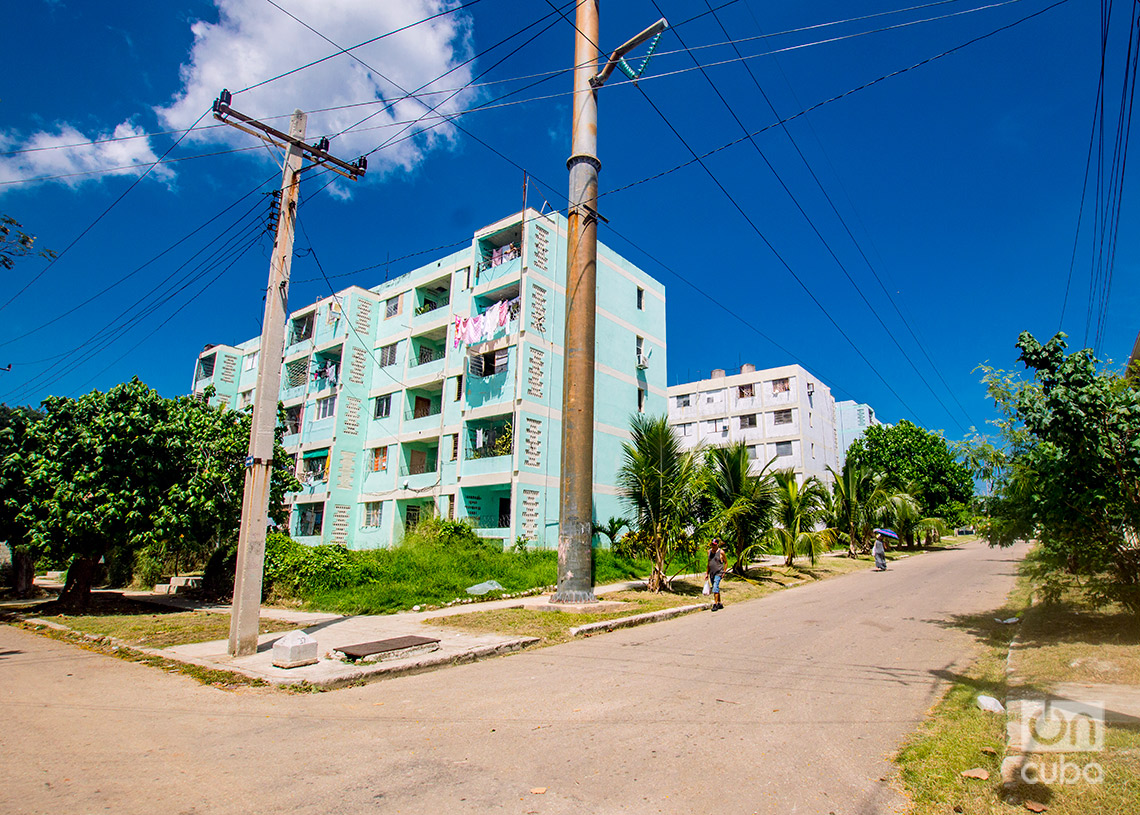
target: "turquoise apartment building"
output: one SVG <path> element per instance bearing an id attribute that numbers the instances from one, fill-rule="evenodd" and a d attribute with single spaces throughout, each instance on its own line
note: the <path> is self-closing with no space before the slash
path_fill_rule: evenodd
<path id="1" fill-rule="evenodd" d="M 288 322 L 280 397 L 286 413 L 285 447 L 293 457 L 302 490 L 287 496 L 289 518 L 275 519 L 302 543 L 338 543 L 356 549 L 392 546 L 426 513 L 470 521 L 480 535 L 512 545 L 523 537 L 537 547 L 557 548 L 567 221 L 563 216 L 527 210 L 477 231 L 468 247 L 370 289 L 353 286 L 293 312 Z M 632 413 L 666 413 L 665 291 L 663 285 L 604 245 L 598 244 L 594 513 L 599 522 L 625 513 L 616 489 L 616 476 Z M 259 337 L 236 345 L 209 345 L 197 358 L 192 391 L 200 395 L 212 384 L 215 401 L 241 410 L 252 402 L 258 362 Z"/>

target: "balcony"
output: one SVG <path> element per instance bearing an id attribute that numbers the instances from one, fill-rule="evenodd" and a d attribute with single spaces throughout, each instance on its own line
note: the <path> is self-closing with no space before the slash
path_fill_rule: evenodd
<path id="1" fill-rule="evenodd" d="M 437 439 L 434 443 L 415 442 L 404 444 L 400 454 L 398 473 L 398 486 L 407 489 L 418 490 L 433 486 L 439 482 L 439 447 Z"/>
<path id="2" fill-rule="evenodd" d="M 513 521 L 512 512 L 512 505 L 509 487 L 492 487 L 488 488 L 462 489 L 462 509 L 465 519 L 480 537 L 500 540 L 506 542 L 510 540 Z"/>
<path id="3" fill-rule="evenodd" d="M 442 378 L 446 355 L 446 350 L 441 347 L 435 347 L 424 344 L 413 350 L 408 362 L 408 378 L 416 380 L 426 380 Z"/>
<path id="4" fill-rule="evenodd" d="M 499 418 L 479 421 L 468 422 L 462 474 L 466 476 L 505 473 L 510 473 L 513 465 L 513 428 L 510 414 Z"/>

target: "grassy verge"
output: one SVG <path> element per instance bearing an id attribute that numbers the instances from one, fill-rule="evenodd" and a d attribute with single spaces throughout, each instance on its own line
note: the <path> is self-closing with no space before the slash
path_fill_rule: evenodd
<path id="1" fill-rule="evenodd" d="M 163 613 L 62 615 L 53 616 L 51 620 L 81 632 L 111 637 L 130 645 L 159 649 L 184 644 L 224 639 L 229 635 L 230 615 L 197 611 Z M 261 619 L 259 629 L 261 634 L 297 629 L 297 624 L 271 619 Z"/>
<path id="2" fill-rule="evenodd" d="M 642 590 L 609 592 L 600 599 L 624 602 L 625 606 L 619 609 L 602 613 L 579 614 L 521 609 L 500 609 L 424 620 L 430 624 L 473 631 L 536 637 L 541 640 L 540 645 L 552 645 L 572 639 L 568 629 L 576 626 L 702 602 L 708 599 L 701 594 L 703 580 L 674 580 L 672 592 L 652 593 Z M 747 580 L 732 575 L 722 583 L 722 598 L 726 606 L 758 598 L 784 588 L 869 568 L 872 558 L 827 557 L 819 559 L 815 566 L 804 564 L 791 567 L 779 566 L 750 570 Z"/>
<path id="3" fill-rule="evenodd" d="M 983 614 L 959 618 L 952 623 L 974 635 L 982 645 L 980 657 L 962 674 L 948 674 L 949 688 L 928 719 L 896 757 L 907 792 L 914 803 L 914 815 L 953 813 L 983 815 L 1027 811 L 1024 801 L 1040 803 L 1058 815 L 1140 812 L 1140 729 L 1109 725 L 1103 753 L 1074 755 L 1082 764 L 1093 759 L 1104 768 L 1103 784 L 1020 785 L 1006 801 L 1001 786 L 1000 769 L 1005 753 L 1007 716 L 982 712 L 977 705 L 977 695 L 985 693 L 1005 702 L 1010 693 L 1042 693 L 1065 681 L 1135 682 L 1140 661 L 1140 636 L 1135 619 L 1115 608 L 1096 612 L 1082 606 L 1075 596 L 1052 605 L 1030 605 L 1031 581 L 1024 573 L 1004 606 Z M 1013 654 L 1013 687 L 1007 674 L 1008 647 L 1016 634 L 1020 644 Z M 960 773 L 977 767 L 989 771 L 989 780 L 966 778 Z M 1003 625 L 996 620 L 1020 615 L 1018 625 Z"/>

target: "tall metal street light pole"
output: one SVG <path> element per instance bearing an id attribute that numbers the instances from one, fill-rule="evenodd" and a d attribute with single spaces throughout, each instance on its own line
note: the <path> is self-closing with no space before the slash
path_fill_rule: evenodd
<path id="1" fill-rule="evenodd" d="M 616 66 L 628 72 L 624 55 L 668 26 L 664 18 L 618 48 L 598 72 L 599 0 L 585 0 L 577 5 L 572 133 L 572 155 L 568 160 L 569 182 L 568 242 L 563 389 L 558 564 L 558 585 L 550 601 L 561 603 L 586 603 L 594 601 L 592 563 L 593 514 L 594 390 L 597 238 L 597 184 L 601 164 L 597 156 L 597 93 Z"/>
<path id="2" fill-rule="evenodd" d="M 300 174 L 305 170 L 322 165 L 354 181 L 365 174 L 367 163 L 363 156 L 351 165 L 328 154 L 328 139 L 322 139 L 316 146 L 304 143 L 307 115 L 298 109 L 293 113 L 288 135 L 230 108 L 231 94 L 224 89 L 214 104 L 214 117 L 219 120 L 285 150 L 279 214 L 273 250 L 271 255 L 254 399 L 251 434 L 247 458 L 228 649 L 230 656 L 242 656 L 256 653 L 257 644 L 275 435 L 288 303 L 288 290 L 298 203 Z"/>

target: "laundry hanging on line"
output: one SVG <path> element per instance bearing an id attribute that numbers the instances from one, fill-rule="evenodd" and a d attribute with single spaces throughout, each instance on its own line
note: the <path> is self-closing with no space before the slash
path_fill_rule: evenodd
<path id="1" fill-rule="evenodd" d="M 517 318 L 521 304 L 520 298 L 516 297 L 508 301 L 499 301 L 478 314 L 471 317 L 455 316 L 455 333 L 453 339 L 453 348 L 457 348 L 464 343 L 470 345 L 490 340 L 498 330 Z"/>

